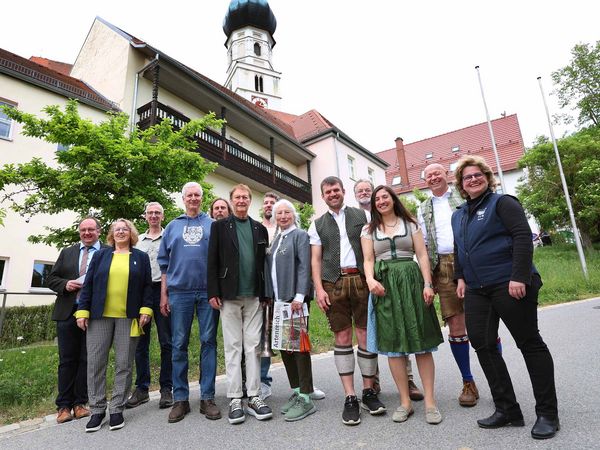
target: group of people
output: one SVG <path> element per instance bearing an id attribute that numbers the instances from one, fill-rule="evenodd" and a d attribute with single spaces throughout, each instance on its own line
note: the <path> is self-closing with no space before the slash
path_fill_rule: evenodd
<path id="1" fill-rule="evenodd" d="M 106 415 L 106 368 L 110 346 L 115 347 L 115 379 L 110 407 L 109 429 L 124 427 L 123 411 L 149 401 L 149 325 L 154 317 L 161 347 L 160 408 L 170 408 L 168 422 L 179 422 L 190 412 L 188 377 L 188 344 L 195 311 L 200 331 L 200 413 L 213 420 L 223 416 L 214 396 L 217 359 L 216 332 L 221 319 L 227 382 L 228 421 L 233 424 L 244 422 L 247 414 L 264 421 L 274 415 L 265 400 L 270 394 L 269 359 L 260 357 L 264 305 L 270 301 L 290 303 L 292 311 L 301 311 L 314 297 L 334 335 L 334 359 L 344 392 L 342 422 L 348 426 L 360 424 L 361 407 L 373 416 L 384 415 L 387 409 L 380 399 L 378 354 L 386 355 L 400 401 L 392 416 L 394 422 L 405 422 L 414 412 L 412 401 L 424 400 L 424 418 L 428 424 L 439 424 L 444 419 L 436 403 L 434 353 L 443 340 L 433 300 L 439 294 L 442 318 L 449 326 L 448 341 L 463 381 L 458 403 L 466 408 L 477 404 L 479 393 L 470 369 L 469 342 L 475 350 L 491 390 L 495 412 L 477 423 L 482 428 L 525 425 L 501 351 L 498 327 L 501 318 L 524 356 L 534 390 L 537 419 L 530 434 L 536 439 L 552 438 L 559 428 L 552 358 L 537 329 L 537 296 L 542 281 L 532 262 L 531 233 L 521 205 L 511 196 L 495 194 L 493 173 L 481 157 L 462 157 L 455 171 L 456 188 L 449 186 L 447 170 L 437 163 L 425 168 L 425 180 L 433 195 L 421 204 L 416 218 L 405 208 L 391 188 L 360 179 L 353 188 L 359 208 L 346 206 L 343 182 L 333 175 L 321 181 L 321 195 L 329 210 L 313 222 L 307 232 L 300 228 L 294 204 L 271 193 L 264 194 L 262 223 L 248 216 L 253 192 L 243 183 L 232 187 L 228 201 L 220 197 L 211 204 L 209 214 L 201 212 L 202 187 L 190 181 L 181 189 L 185 212 L 162 229 L 163 209 L 159 203 L 148 203 L 145 213 L 148 231 L 140 236 L 132 223 L 122 218 L 110 225 L 106 246 L 99 243 L 100 225 L 95 218 L 85 218 L 79 225 L 81 243 L 63 250 L 48 280 L 57 297 L 53 319 L 57 321 L 59 353 L 57 421 L 62 422 L 91 415 L 85 431 L 99 431 Z M 281 409 L 286 421 L 298 421 L 316 412 L 315 400 L 325 395 L 314 387 L 310 352 L 281 352 L 292 393 Z M 415 357 L 424 392 L 413 381 L 410 354 Z M 356 363 L 363 379 L 360 402 L 353 382 Z M 129 398 L 134 357 L 136 364 L 136 388 Z M 353 338 L 359 343 L 355 354 Z"/>

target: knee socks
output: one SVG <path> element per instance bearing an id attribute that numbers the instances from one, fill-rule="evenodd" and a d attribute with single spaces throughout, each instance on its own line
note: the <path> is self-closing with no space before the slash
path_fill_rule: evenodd
<path id="1" fill-rule="evenodd" d="M 473 381 L 473 377 L 470 368 L 470 357 L 469 353 L 470 349 L 468 335 L 463 335 L 461 336 L 449 336 L 448 339 L 452 353 L 461 373 L 462 377 L 464 381 Z"/>
<path id="2" fill-rule="evenodd" d="M 369 378 L 371 379 L 375 377 L 377 370 L 377 354 L 369 352 L 362 348 L 358 347 L 357 356 L 357 362 L 363 378 Z"/>
<path id="3" fill-rule="evenodd" d="M 334 359 L 336 366 L 338 372 L 340 376 L 353 375 L 354 371 L 355 364 L 354 351 L 352 345 L 346 346 L 339 346 L 337 344 L 334 348 Z"/>

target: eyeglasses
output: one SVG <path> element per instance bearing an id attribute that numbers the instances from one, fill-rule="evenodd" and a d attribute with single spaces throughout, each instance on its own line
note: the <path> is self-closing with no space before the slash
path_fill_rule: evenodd
<path id="1" fill-rule="evenodd" d="M 359 189 L 355 192 L 358 194 L 365 193 L 371 194 L 373 191 L 369 188 L 367 189 Z"/>
<path id="2" fill-rule="evenodd" d="M 462 182 L 465 183 L 465 182 L 469 182 L 474 179 L 478 179 L 477 180 L 485 176 L 484 175 L 484 174 L 480 172 L 479 172 L 472 174 L 463 176 L 462 178 Z"/>
<path id="3" fill-rule="evenodd" d="M 148 211 L 147 210 L 146 215 L 150 216 L 155 215 L 160 215 L 164 214 L 160 211 Z"/>
<path id="4" fill-rule="evenodd" d="M 79 232 L 82 233 L 93 233 L 99 230 L 97 229 L 99 228 L 87 228 L 81 229 L 80 227 Z"/>
<path id="5" fill-rule="evenodd" d="M 116 228 L 114 229 L 114 233 L 126 233 L 130 231 L 130 229 L 126 227 L 119 227 L 121 228 Z"/>

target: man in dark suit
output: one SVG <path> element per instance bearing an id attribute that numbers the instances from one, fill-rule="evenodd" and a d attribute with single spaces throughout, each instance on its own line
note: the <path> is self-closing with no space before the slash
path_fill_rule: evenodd
<path id="1" fill-rule="evenodd" d="M 78 328 L 73 314 L 77 308 L 77 301 L 83 282 L 83 277 L 95 252 L 104 246 L 99 241 L 100 225 L 96 218 L 88 217 L 81 221 L 79 225 L 80 242 L 62 250 L 49 276 L 48 285 L 57 295 L 52 317 L 57 325 L 57 335 L 59 355 L 58 376 L 58 392 L 56 403 L 58 411 L 57 422 L 62 423 L 88 416 L 90 412 L 85 406 L 88 401 L 87 382 L 87 357 L 85 332 Z"/>
<path id="2" fill-rule="evenodd" d="M 207 278 L 209 303 L 213 308 L 221 310 L 221 314 L 228 388 L 227 395 L 230 400 L 228 419 L 231 424 L 240 423 L 245 420 L 245 412 L 254 416 L 259 420 L 265 420 L 272 417 L 272 411 L 260 397 L 260 359 L 258 349 L 260 344 L 263 319 L 262 314 L 261 300 L 265 299 L 264 272 L 265 251 L 268 244 L 268 233 L 264 226 L 247 215 L 252 197 L 251 188 L 242 184 L 234 186 L 230 193 L 233 215 L 212 224 L 208 251 Z M 245 355 L 246 369 L 246 384 L 249 400 L 245 411 L 242 406 L 242 378 L 241 361 L 242 351 Z"/>

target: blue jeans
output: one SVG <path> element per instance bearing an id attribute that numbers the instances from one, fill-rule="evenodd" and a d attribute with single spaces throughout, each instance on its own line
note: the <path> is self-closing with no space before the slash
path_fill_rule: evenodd
<path id="1" fill-rule="evenodd" d="M 161 350 L 161 361 L 159 382 L 161 390 L 165 389 L 170 391 L 172 387 L 172 357 L 171 330 L 170 319 L 163 316 L 160 312 L 160 294 L 161 284 L 156 282 L 152 284 L 153 317 L 156 324 L 158 338 Z M 136 369 L 136 379 L 135 384 L 137 388 L 146 391 L 149 389 L 151 378 L 150 374 L 149 351 L 151 336 L 151 321 L 144 328 L 144 334 L 139 339 L 136 351 L 135 359 Z"/>
<path id="2" fill-rule="evenodd" d="M 261 357 L 261 382 L 269 386 L 270 386 L 272 381 L 272 377 L 269 375 L 269 371 L 271 363 L 271 358 L 269 357 Z"/>
<path id="3" fill-rule="evenodd" d="M 217 342 L 216 338 L 219 318 L 219 312 L 211 307 L 208 302 L 207 293 L 202 291 L 181 293 L 169 293 L 169 297 L 172 338 L 172 363 L 173 393 L 174 401 L 182 401 L 189 400 L 188 365 L 188 347 L 191 328 L 195 310 L 198 320 L 200 343 L 200 392 L 202 400 L 214 399 L 215 393 L 215 382 L 217 366 Z"/>

